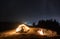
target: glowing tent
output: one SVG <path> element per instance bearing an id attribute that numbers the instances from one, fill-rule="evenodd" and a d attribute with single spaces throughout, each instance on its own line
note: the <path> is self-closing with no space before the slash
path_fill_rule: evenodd
<path id="1" fill-rule="evenodd" d="M 21 26 L 20 24 L 16 30 L 16 32 L 28 32 L 30 28 L 26 25 L 25 24 L 21 24 Z"/>
<path id="2" fill-rule="evenodd" d="M 39 32 L 37 33 L 43 36 L 47 36 L 52 37 L 57 35 L 57 32 L 50 30 L 44 29 L 42 28 L 40 29 L 36 32 Z"/>

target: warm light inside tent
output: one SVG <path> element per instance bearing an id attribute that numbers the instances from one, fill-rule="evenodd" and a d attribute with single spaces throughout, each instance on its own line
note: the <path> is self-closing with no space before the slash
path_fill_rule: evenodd
<path id="1" fill-rule="evenodd" d="M 21 24 L 21 26 L 20 24 L 16 30 L 16 32 L 20 32 L 21 31 L 25 32 L 29 30 L 30 28 L 24 24 Z"/>
<path id="2" fill-rule="evenodd" d="M 36 31 L 41 35 L 44 35 L 42 28 L 41 30 Z"/>
<path id="3" fill-rule="evenodd" d="M 45 36 L 52 37 L 57 35 L 57 32 L 51 30 L 43 29 L 42 28 L 40 29 L 36 32 L 40 35 Z"/>

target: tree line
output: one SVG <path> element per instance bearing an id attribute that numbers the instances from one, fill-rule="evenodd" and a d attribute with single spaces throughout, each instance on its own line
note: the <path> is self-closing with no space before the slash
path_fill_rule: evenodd
<path id="1" fill-rule="evenodd" d="M 58 32 L 59 34 L 60 32 L 60 23 L 58 22 L 54 19 L 55 20 L 49 19 L 51 20 L 39 20 L 37 26 L 34 22 L 33 25 L 33 26 L 43 28 L 50 29 Z"/>

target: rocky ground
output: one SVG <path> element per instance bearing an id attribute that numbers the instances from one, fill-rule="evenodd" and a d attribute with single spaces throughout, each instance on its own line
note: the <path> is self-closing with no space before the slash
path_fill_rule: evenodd
<path id="1" fill-rule="evenodd" d="M 0 39 L 60 39 L 60 37 L 59 36 L 53 37 L 49 37 L 43 36 L 45 37 L 41 36 L 40 36 L 32 34 L 21 34 L 17 35 L 7 36 L 0 37 Z"/>
<path id="2" fill-rule="evenodd" d="M 9 31 L 0 33 L 0 39 L 60 39 L 60 36 L 50 37 L 37 35 L 38 34 L 26 34 L 22 33 L 24 34 L 18 33 L 16 33 L 15 30 L 13 30 Z"/>

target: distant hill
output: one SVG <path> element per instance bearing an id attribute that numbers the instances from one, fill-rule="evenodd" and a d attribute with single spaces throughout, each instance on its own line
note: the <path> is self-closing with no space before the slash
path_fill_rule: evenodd
<path id="1" fill-rule="evenodd" d="M 18 22 L 0 22 L 0 31 L 4 31 L 16 28 L 19 24 L 22 24 Z"/>

